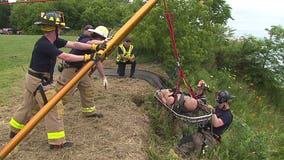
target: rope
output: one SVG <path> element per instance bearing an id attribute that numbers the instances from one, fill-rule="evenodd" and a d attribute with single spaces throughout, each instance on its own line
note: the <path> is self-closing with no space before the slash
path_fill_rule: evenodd
<path id="1" fill-rule="evenodd" d="M 192 97 L 196 99 L 195 93 L 190 85 L 187 81 L 186 76 L 180 64 L 180 60 L 178 50 L 177 50 L 175 38 L 174 33 L 173 21 L 174 21 L 173 15 L 169 13 L 166 3 L 166 0 L 163 0 L 164 4 L 165 14 L 169 28 L 170 34 L 170 36 L 172 43 L 173 48 L 176 61 L 178 69 L 178 78 L 176 84 L 176 89 L 175 94 L 177 94 L 180 86 L 180 79 L 182 78 L 185 85 L 189 92 Z"/>

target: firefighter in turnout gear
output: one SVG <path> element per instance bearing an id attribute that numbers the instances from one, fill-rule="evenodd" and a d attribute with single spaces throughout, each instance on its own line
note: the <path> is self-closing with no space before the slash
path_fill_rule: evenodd
<path id="1" fill-rule="evenodd" d="M 176 150 L 176 151 L 184 157 L 186 157 L 190 155 L 193 151 L 197 151 L 197 153 L 204 154 L 205 152 L 205 148 L 208 146 L 212 146 L 216 144 L 221 142 L 221 136 L 229 127 L 233 120 L 233 116 L 231 112 L 230 107 L 232 100 L 235 96 L 232 96 L 229 92 L 225 90 L 221 90 L 216 93 L 216 102 L 218 103 L 215 107 L 209 106 L 212 112 L 212 120 L 206 124 L 203 124 L 205 125 L 200 124 L 197 132 L 192 135 L 183 137 L 180 141 Z"/>
<path id="2" fill-rule="evenodd" d="M 120 76 L 124 76 L 125 74 L 126 63 L 127 64 L 131 64 L 130 77 L 133 77 L 134 73 L 135 73 L 136 63 L 135 57 L 134 52 L 135 54 L 134 47 L 131 43 L 131 39 L 129 37 L 125 38 L 125 39 L 123 44 L 119 45 L 118 50 L 117 59 L 116 57 L 116 62 L 118 65 L 117 74 Z"/>
<path id="3" fill-rule="evenodd" d="M 93 81 L 91 77 L 86 73 L 78 82 L 63 98 L 63 104 L 66 104 L 71 97 L 71 93 L 74 93 L 75 89 L 77 88 L 80 94 L 81 102 L 81 110 L 84 116 L 89 117 L 96 117 L 100 118 L 104 115 L 96 113 L 96 109 L 94 101 L 95 94 L 95 90 Z M 108 40 L 107 37 L 109 32 L 107 28 L 103 26 L 99 26 L 94 29 L 91 25 L 86 25 L 83 30 L 83 34 L 79 37 L 77 41 L 80 42 L 90 44 L 104 44 Z M 83 67 L 86 62 L 67 62 L 67 61 L 63 63 L 63 70 L 59 77 L 56 85 L 56 89 L 59 90 L 69 81 L 74 77 L 79 70 Z M 104 73 L 104 68 L 99 55 L 96 55 L 95 60 L 96 67 L 100 74 L 103 79 L 103 84 L 106 89 L 108 84 L 107 79 Z M 76 55 L 82 55 L 94 52 L 90 50 L 84 50 L 72 49 L 69 53 Z"/>
<path id="4" fill-rule="evenodd" d="M 40 25 L 41 29 L 44 33 L 42 37 L 35 43 L 28 71 L 25 78 L 25 86 L 24 101 L 23 105 L 19 107 L 11 119 L 9 123 L 11 127 L 10 138 L 13 138 L 25 125 L 31 117 L 31 112 L 33 108 L 37 106 L 42 107 L 53 97 L 57 94 L 53 83 L 53 72 L 57 57 L 64 60 L 76 62 L 79 61 L 86 61 L 93 60 L 94 54 L 76 55 L 65 53 L 58 49 L 64 47 L 85 50 L 89 49 L 97 51 L 101 49 L 105 49 L 106 46 L 86 44 L 77 42 L 67 41 L 58 37 L 62 30 L 61 30 L 65 25 L 64 16 L 62 12 L 52 11 L 48 12 L 42 12 L 40 21 L 34 24 Z M 64 110 L 62 101 L 59 101 L 47 114 L 44 118 L 48 141 L 50 149 L 55 149 L 72 147 L 73 143 L 66 141 L 63 120 L 63 114 Z"/>

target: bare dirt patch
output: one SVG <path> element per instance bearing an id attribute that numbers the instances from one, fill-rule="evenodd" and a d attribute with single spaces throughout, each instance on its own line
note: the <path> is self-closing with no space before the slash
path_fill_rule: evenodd
<path id="1" fill-rule="evenodd" d="M 108 77 L 109 85 L 107 91 L 102 87 L 102 78 L 94 78 L 95 87 L 97 92 L 95 99 L 98 112 L 104 114 L 104 118 L 86 118 L 82 116 L 80 109 L 79 93 L 76 92 L 73 99 L 65 106 L 65 130 L 67 135 L 67 139 L 74 142 L 75 146 L 70 149 L 64 149 L 56 151 L 49 150 L 47 142 L 44 124 L 42 120 L 25 138 L 5 159 L 37 160 L 39 159 L 52 160 L 56 159 L 69 160 L 111 160 L 121 159 L 126 160 L 143 160 L 147 159 L 145 148 L 148 141 L 149 125 L 149 120 L 143 109 L 146 104 L 144 103 L 147 96 L 152 96 L 156 89 L 143 80 L 127 78 L 120 78 Z M 0 148 L 3 148 L 8 142 L 9 125 L 8 123 L 18 105 L 22 105 L 22 96 L 20 95 L 15 97 L 14 102 L 10 104 L 1 104 L 0 109 Z M 160 73 L 159 67 L 154 65 L 146 65 L 138 64 L 137 68 L 142 69 L 149 70 Z M 23 87 L 20 81 L 16 93 L 22 93 Z M 106 62 L 104 66 L 111 67 L 117 67 L 110 62 Z"/>

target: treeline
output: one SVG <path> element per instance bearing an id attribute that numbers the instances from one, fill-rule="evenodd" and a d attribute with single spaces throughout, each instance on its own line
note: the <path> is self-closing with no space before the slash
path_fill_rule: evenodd
<path id="1" fill-rule="evenodd" d="M 175 37 L 182 65 L 187 74 L 191 75 L 190 79 L 195 82 L 199 79 L 205 79 L 212 73 L 219 71 L 228 73 L 239 81 L 243 81 L 250 85 L 252 89 L 257 90 L 262 94 L 258 96 L 268 96 L 273 104 L 284 110 L 283 83 L 284 72 L 283 63 L 283 51 L 284 29 L 280 26 L 271 26 L 271 28 L 266 29 L 270 36 L 260 39 L 252 36 L 235 39 L 233 33 L 235 32 L 227 26 L 227 21 L 231 18 L 231 9 L 225 0 L 204 1 L 198 0 L 180 0 L 178 1 L 166 1 L 172 16 L 175 33 Z M 100 25 L 104 25 L 112 29 L 112 35 L 145 3 L 143 0 L 134 0 L 132 3 L 127 0 L 62 0 L 56 2 L 19 4 L 10 6 L 4 5 L 0 6 L 0 25 L 3 27 L 11 27 L 17 30 L 23 30 L 27 34 L 37 34 L 41 33 L 38 26 L 32 24 L 39 19 L 40 12 L 44 11 L 57 10 L 64 12 L 66 23 L 71 29 L 69 33 L 78 33 L 84 25 L 91 24 L 95 26 Z M 151 60 L 166 64 L 165 68 L 168 72 L 172 72 L 176 66 L 164 9 L 163 1 L 159 1 L 158 3 L 143 20 L 133 31 L 130 35 L 133 39 L 140 57 L 144 55 L 151 55 Z"/>
<path id="2" fill-rule="evenodd" d="M 40 33 L 39 28 L 32 24 L 39 19 L 40 13 L 44 11 L 52 11 L 56 10 L 64 12 L 66 23 L 72 30 L 80 30 L 84 24 L 91 24 L 96 25 L 103 24 L 107 26 L 121 26 L 125 21 L 126 16 L 131 14 L 135 10 L 127 0 L 98 0 L 94 1 L 90 0 L 61 0 L 59 1 L 40 3 L 41 2 L 35 3 L 17 4 L 11 5 L 11 12 L 8 24 L 16 30 L 22 30 L 29 34 L 36 34 Z"/>

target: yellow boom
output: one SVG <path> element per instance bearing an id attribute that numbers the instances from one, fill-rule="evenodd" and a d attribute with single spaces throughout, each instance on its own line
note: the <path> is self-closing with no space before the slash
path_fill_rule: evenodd
<path id="1" fill-rule="evenodd" d="M 94 64 L 95 63 L 93 61 L 89 61 L 65 86 L 64 86 L 46 105 L 43 106 L 43 107 L 38 113 L 34 115 L 32 119 L 26 124 L 24 128 L 20 130 L 14 138 L 10 140 L 8 144 L 1 150 L 0 155 L 0 160 L 3 160 L 15 147 L 36 125 L 62 98 L 89 70 Z M 159 0 L 149 0 L 143 7 L 139 9 L 131 19 L 124 25 L 122 27 L 107 44 L 107 48 L 103 51 L 99 51 L 102 55 L 103 59 L 110 54 L 110 50 L 111 51 L 119 45 L 119 44 L 132 30 L 142 19 L 153 7 L 157 2 Z"/>

